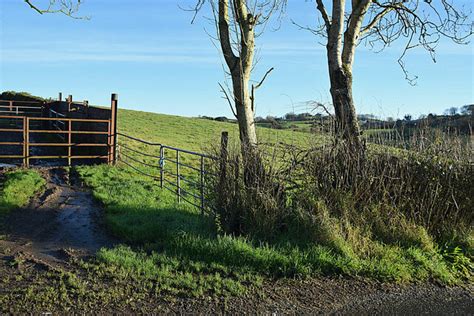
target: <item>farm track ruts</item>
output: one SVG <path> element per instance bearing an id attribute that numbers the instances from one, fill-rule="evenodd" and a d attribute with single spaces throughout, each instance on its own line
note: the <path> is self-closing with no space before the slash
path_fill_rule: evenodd
<path id="1" fill-rule="evenodd" d="M 76 297 L 78 303 L 66 310 L 58 303 L 55 308 L 46 310 L 39 309 L 39 305 L 25 298 L 28 289 L 54 285 L 54 279 L 50 274 L 61 275 L 68 272 L 89 283 L 91 290 L 107 292 L 115 281 L 105 278 L 87 278 L 87 272 L 78 263 L 77 259 L 88 259 L 100 247 L 113 245 L 116 241 L 105 234 L 101 222 L 101 208 L 93 199 L 90 192 L 82 188 L 76 178 L 60 168 L 42 170 L 48 184 L 46 192 L 37 198 L 26 208 L 15 211 L 6 219 L 7 237 L 0 241 L 0 312 L 82 312 L 86 311 L 101 312 L 155 312 L 217 314 L 223 313 L 304 314 L 324 313 L 331 314 L 429 315 L 474 315 L 474 286 L 470 284 L 460 287 L 445 287 L 430 283 L 403 285 L 388 284 L 362 279 L 327 277 L 309 280 L 267 280 L 259 292 L 252 292 L 243 297 L 208 297 L 199 299 L 164 296 L 158 296 L 152 293 L 144 293 L 143 299 L 137 306 L 136 302 L 125 303 L 126 296 L 106 303 L 100 300 L 88 302 Z"/>

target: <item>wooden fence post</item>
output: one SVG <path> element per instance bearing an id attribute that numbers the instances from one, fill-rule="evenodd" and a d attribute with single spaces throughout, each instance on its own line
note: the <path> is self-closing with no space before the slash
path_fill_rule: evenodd
<path id="1" fill-rule="evenodd" d="M 117 157 L 116 155 L 117 139 L 117 122 L 118 100 L 118 94 L 114 93 L 111 96 L 111 113 L 110 124 L 111 124 L 110 128 L 111 136 L 110 134 L 111 140 L 111 163 L 115 165 Z"/>
<path id="2" fill-rule="evenodd" d="M 219 187 L 223 189 L 226 180 L 227 170 L 228 147 L 228 133 L 227 131 L 223 131 L 221 135 L 221 143 L 220 164 L 219 185 Z"/>
<path id="3" fill-rule="evenodd" d="M 205 211 L 205 179 L 204 160 L 204 156 L 201 156 L 200 167 L 200 186 L 201 210 L 201 215 L 203 215 Z"/>
<path id="4" fill-rule="evenodd" d="M 58 101 L 61 102 L 62 102 L 62 92 L 59 92 L 58 97 Z"/>
<path id="5" fill-rule="evenodd" d="M 227 131 L 223 131 L 221 135 L 221 155 L 221 173 L 223 170 L 225 174 L 226 168 L 226 164 L 224 163 L 223 165 L 222 161 L 223 162 L 227 161 L 228 151 L 228 133 Z"/>

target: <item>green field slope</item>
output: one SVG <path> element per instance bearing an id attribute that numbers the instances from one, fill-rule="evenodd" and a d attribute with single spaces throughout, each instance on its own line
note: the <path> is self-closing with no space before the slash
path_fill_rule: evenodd
<path id="1" fill-rule="evenodd" d="M 237 124 L 207 120 L 198 118 L 192 118 L 136 111 L 128 110 L 120 110 L 118 116 L 118 130 L 123 133 L 150 141 L 162 143 L 166 145 L 197 151 L 203 151 L 213 144 L 218 144 L 222 131 L 229 132 L 230 141 L 237 141 L 239 137 Z M 319 141 L 320 137 L 316 137 L 307 133 L 295 132 L 288 130 L 275 130 L 267 128 L 258 127 L 259 142 L 270 143 L 280 142 L 302 146 L 307 146 L 315 142 Z"/>

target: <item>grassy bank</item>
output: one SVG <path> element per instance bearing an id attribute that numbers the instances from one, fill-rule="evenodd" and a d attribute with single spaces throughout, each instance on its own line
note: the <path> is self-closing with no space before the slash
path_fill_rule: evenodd
<path id="1" fill-rule="evenodd" d="M 338 225 L 331 226 L 330 217 L 321 235 L 329 238 L 328 242 L 302 243 L 297 231 L 282 233 L 277 240 L 265 242 L 251 237 L 237 237 L 224 234 L 215 219 L 201 216 L 196 209 L 175 202 L 173 194 L 160 190 L 156 182 L 132 173 L 128 169 L 121 167 L 96 166 L 78 168 L 79 174 L 93 190 L 95 197 L 105 205 L 107 228 L 129 245 L 109 249 L 102 249 L 97 255 L 99 264 L 109 267 L 132 282 L 156 282 L 156 291 L 187 296 L 220 295 L 240 295 L 255 287 L 259 287 L 264 281 L 279 278 L 303 278 L 324 275 L 344 275 L 354 277 L 366 277 L 383 281 L 400 282 L 435 280 L 449 285 L 468 279 L 470 271 L 466 271 L 466 265 L 456 266 L 446 259 L 449 255 L 462 260 L 464 255 L 433 245 L 406 245 L 373 240 L 365 240 L 371 245 L 366 253 L 358 253 L 352 239 L 343 240 L 335 233 L 331 235 L 329 231 Z"/>
<path id="2" fill-rule="evenodd" d="M 37 171 L 33 170 L 15 170 L 13 171 L 9 171 L 4 174 L 4 181 L 1 186 L 0 195 L 0 213 L 9 211 L 13 209 L 25 206 L 35 194 L 39 193 L 44 187 L 46 183 L 45 181 Z"/>

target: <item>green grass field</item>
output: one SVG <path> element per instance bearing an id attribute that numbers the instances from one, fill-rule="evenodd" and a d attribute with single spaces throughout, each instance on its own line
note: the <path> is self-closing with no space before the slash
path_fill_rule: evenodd
<path id="1" fill-rule="evenodd" d="M 121 133 L 151 142 L 207 154 L 213 154 L 219 150 L 221 133 L 226 130 L 229 134 L 229 146 L 238 146 L 239 136 L 237 124 L 221 122 L 198 118 L 191 118 L 129 110 L 120 110 L 118 116 L 118 129 Z M 150 146 L 119 136 L 118 143 L 124 147 L 120 149 L 122 158 L 137 167 L 142 171 L 159 177 L 159 170 L 150 166 L 158 166 L 160 160 L 155 157 L 149 157 L 138 154 L 125 148 L 126 147 L 146 153 L 159 156 L 159 146 Z M 280 130 L 258 127 L 257 131 L 260 143 L 267 144 L 283 143 L 300 147 L 307 147 L 323 141 L 324 137 L 287 130 Z M 169 160 L 165 164 L 166 180 L 176 183 L 176 170 L 173 162 L 176 158 L 176 153 L 167 149 L 164 154 Z M 187 154 L 180 154 L 180 161 L 185 164 L 196 167 L 200 166 L 200 157 Z M 197 181 L 200 173 L 186 167 L 182 167 L 180 172 L 193 181 Z M 182 185 L 185 190 L 192 191 L 196 190 L 192 184 L 182 180 Z M 137 161 L 144 162 L 147 166 L 140 165 Z M 214 163 L 210 160 L 206 160 L 206 164 Z M 193 199 L 194 204 L 199 202 Z"/>
<path id="2" fill-rule="evenodd" d="M 166 145 L 196 151 L 206 151 L 213 144 L 219 144 L 221 133 L 226 130 L 229 134 L 229 142 L 238 141 L 239 137 L 237 124 L 213 121 L 204 119 L 183 117 L 137 111 L 125 110 L 120 110 L 118 116 L 118 130 L 123 133 L 153 142 L 159 142 Z M 307 146 L 319 141 L 321 137 L 312 135 L 305 133 L 296 133 L 290 130 L 277 130 L 261 127 L 257 128 L 260 143 L 269 143 L 282 142 L 288 144 L 293 144 L 299 146 Z"/>

